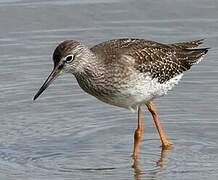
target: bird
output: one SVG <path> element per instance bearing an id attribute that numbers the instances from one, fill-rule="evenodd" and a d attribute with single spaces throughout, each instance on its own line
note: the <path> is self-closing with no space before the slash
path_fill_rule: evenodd
<path id="1" fill-rule="evenodd" d="M 199 63 L 207 53 L 209 48 L 199 47 L 203 42 L 204 39 L 173 43 L 161 43 L 149 40 L 137 38 L 122 38 L 109 40 L 98 44 L 90 48 L 76 40 L 66 40 L 60 43 L 55 49 L 53 53 L 53 57 L 54 66 L 52 71 L 32 100 L 36 100 L 49 85 L 59 76 L 64 73 L 69 73 L 74 75 L 80 87 L 87 93 L 108 104 L 119 107 L 129 109 L 137 113 L 136 124 L 136 128 L 134 132 L 132 158 L 136 159 L 139 154 L 144 127 L 143 128 L 142 106 L 146 106 L 151 115 L 160 138 L 162 148 L 166 149 L 172 147 L 172 143 L 167 138 L 161 125 L 154 100 L 155 99 L 165 95 L 180 81 L 184 73 L 192 67 L 192 65 Z"/>

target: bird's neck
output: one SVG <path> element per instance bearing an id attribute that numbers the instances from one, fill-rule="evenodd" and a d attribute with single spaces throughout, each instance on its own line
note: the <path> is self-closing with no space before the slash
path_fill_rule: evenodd
<path id="1" fill-rule="evenodd" d="M 101 79 L 104 74 L 104 68 L 93 52 L 91 52 L 90 49 L 82 65 L 81 71 L 76 71 L 78 72 L 74 74 L 81 88 L 85 91 L 89 93 L 95 95 L 91 91 L 95 89 L 97 85 L 98 80 Z"/>
<path id="2" fill-rule="evenodd" d="M 101 65 L 98 60 L 95 54 L 93 53 L 92 53 L 89 49 L 87 53 L 88 55 L 84 58 L 82 66 L 81 71 L 77 72 L 75 75 L 75 76 L 80 75 L 78 76 L 83 76 L 89 78 L 93 78 L 98 77 L 101 73 L 102 75 L 103 69 L 102 70 Z"/>

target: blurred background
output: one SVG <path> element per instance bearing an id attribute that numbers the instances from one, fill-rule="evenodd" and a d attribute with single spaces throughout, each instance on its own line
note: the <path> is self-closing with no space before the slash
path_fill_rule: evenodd
<path id="1" fill-rule="evenodd" d="M 30 180 L 44 179 L 49 180 L 76 179 L 109 179 L 125 180 L 160 179 L 217 179 L 218 173 L 218 103 L 217 99 L 218 83 L 218 58 L 218 1 L 212 0 L 157 0 L 153 1 L 145 0 L 51 0 L 0 0 L 0 179 L 9 180 Z M 53 83 L 36 102 L 32 101 L 33 96 L 53 68 L 52 53 L 57 44 L 66 39 L 74 39 L 82 42 L 90 47 L 105 40 L 125 37 L 135 37 L 167 43 L 205 38 L 205 47 L 211 47 L 208 54 L 200 64 L 194 66 L 191 71 L 187 72 L 178 86 L 166 96 L 156 100 L 158 111 L 167 136 L 175 146 L 169 151 L 161 151 L 159 139 L 149 113 L 147 111 L 144 123 L 145 129 L 139 160 L 133 169 L 130 155 L 132 150 L 133 136 L 136 114 L 127 110 L 105 104 L 92 97 L 81 90 L 72 75 L 68 74 L 62 76 Z"/>

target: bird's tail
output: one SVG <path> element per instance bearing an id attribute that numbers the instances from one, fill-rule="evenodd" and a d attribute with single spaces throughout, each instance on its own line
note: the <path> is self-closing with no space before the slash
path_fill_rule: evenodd
<path id="1" fill-rule="evenodd" d="M 195 40 L 186 42 L 182 42 L 171 44 L 168 45 L 176 47 L 178 48 L 178 47 L 182 49 L 196 48 L 197 47 L 201 45 L 202 44 L 203 44 L 204 39 L 198 39 L 200 40 Z"/>
<path id="2" fill-rule="evenodd" d="M 197 40 L 185 42 L 181 42 L 172 44 L 169 44 L 169 46 L 174 47 L 178 49 L 179 47 L 180 51 L 178 51 L 179 55 L 184 63 L 190 68 L 193 64 L 196 64 L 200 62 L 203 58 L 205 54 L 207 54 L 209 48 L 199 48 L 200 45 L 203 44 L 204 39 L 201 39 Z"/>
<path id="3" fill-rule="evenodd" d="M 196 48 L 198 49 L 194 48 L 196 49 L 185 49 L 188 63 L 191 65 L 199 63 L 207 53 L 209 48 Z"/>

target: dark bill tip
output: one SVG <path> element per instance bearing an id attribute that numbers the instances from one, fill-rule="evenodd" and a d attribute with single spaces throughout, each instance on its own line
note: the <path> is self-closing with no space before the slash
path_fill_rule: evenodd
<path id="1" fill-rule="evenodd" d="M 48 77 L 44 83 L 38 91 L 33 98 L 33 100 L 36 100 L 44 91 L 61 73 L 61 69 L 55 68 Z"/>
<path id="2" fill-rule="evenodd" d="M 41 87 L 33 98 L 33 100 L 36 100 L 48 86 L 48 82 L 47 84 L 43 84 L 43 86 Z"/>

